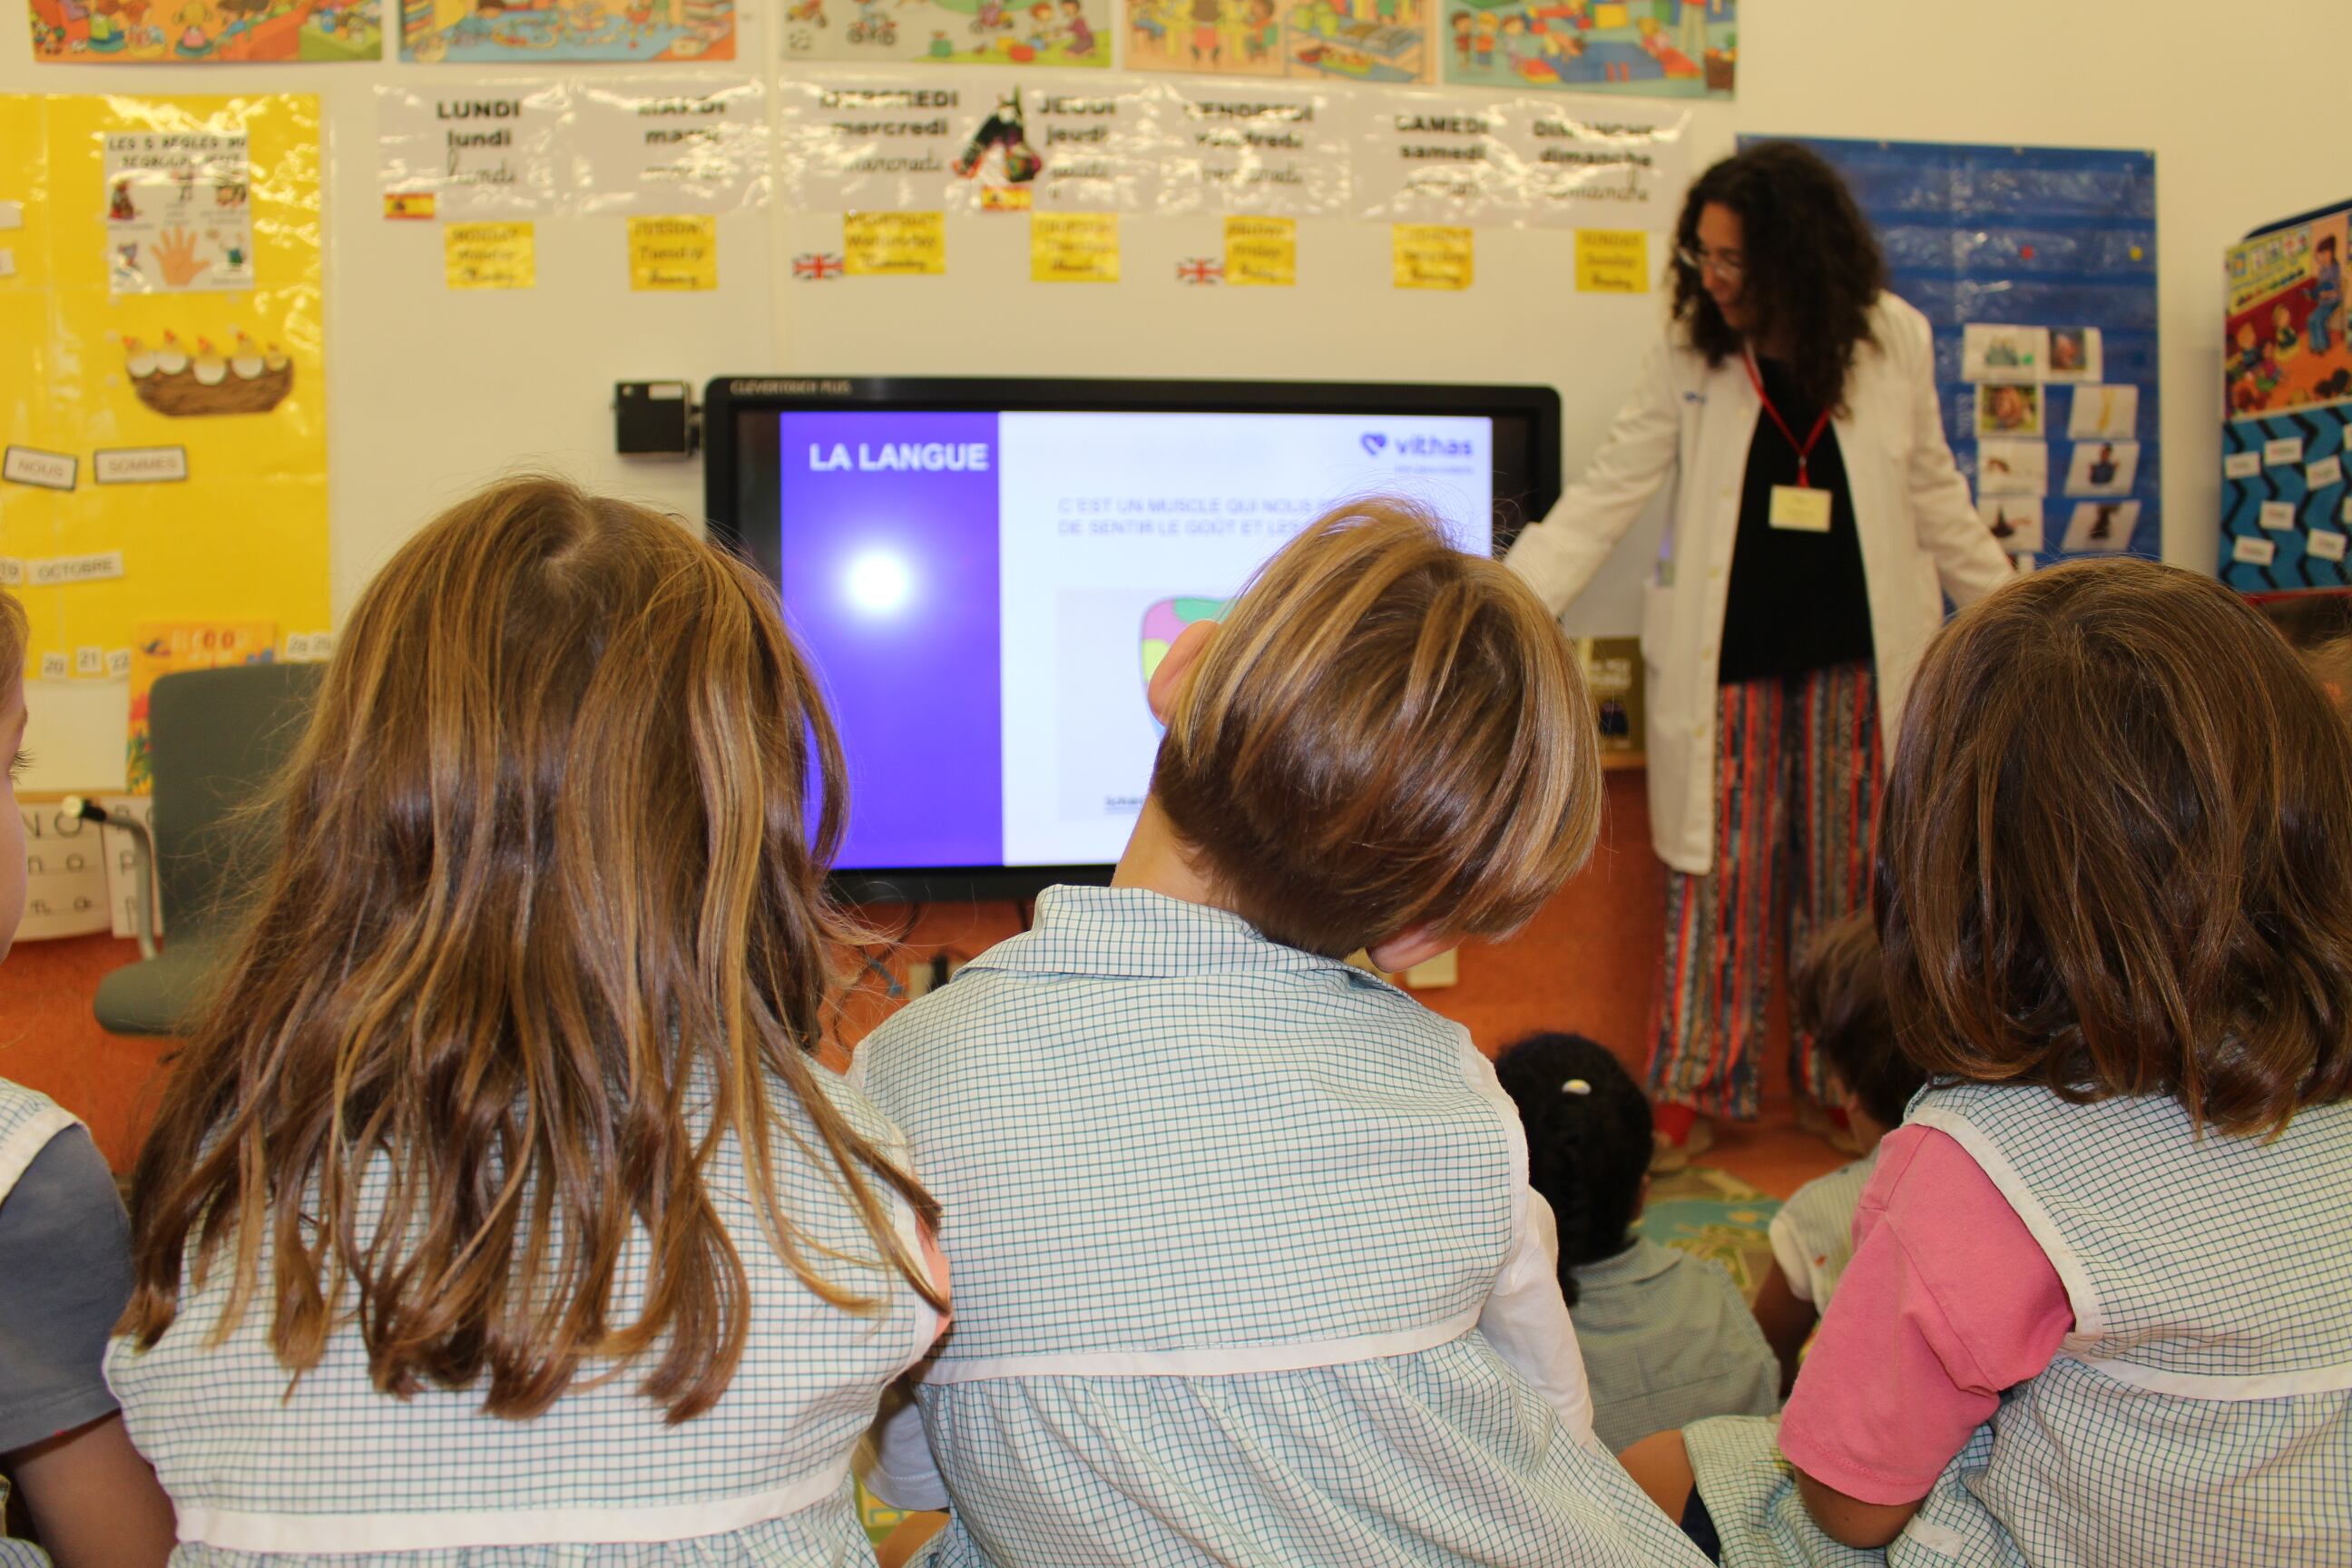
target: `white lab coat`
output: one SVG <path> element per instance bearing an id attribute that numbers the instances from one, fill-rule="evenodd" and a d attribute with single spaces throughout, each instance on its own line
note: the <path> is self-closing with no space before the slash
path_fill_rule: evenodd
<path id="1" fill-rule="evenodd" d="M 1712 369 L 1677 327 L 1669 326 L 1593 462 L 1541 523 L 1522 533 L 1507 560 L 1556 614 L 1569 605 L 1663 485 L 1676 487 L 1657 566 L 1643 592 L 1640 630 L 1646 668 L 1646 752 L 1653 847 L 1667 866 L 1697 876 L 1710 871 L 1714 839 L 1717 655 L 1750 440 L 1761 406 L 1743 362 L 1733 358 Z M 1832 421 L 1847 475 L 1869 595 L 1884 757 L 1891 753 L 1910 679 L 1943 616 L 1943 594 L 1965 605 L 2002 584 L 2014 569 L 1976 512 L 1943 433 L 1929 326 L 1916 308 L 1885 293 L 1870 312 L 1874 342 L 1858 350 L 1847 384 L 1846 413 Z"/>

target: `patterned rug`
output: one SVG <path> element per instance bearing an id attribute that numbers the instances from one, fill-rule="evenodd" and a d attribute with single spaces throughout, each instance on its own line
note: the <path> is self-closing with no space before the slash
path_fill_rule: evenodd
<path id="1" fill-rule="evenodd" d="M 1767 1229 L 1780 1203 L 1719 1169 L 1695 1165 L 1677 1174 L 1654 1178 L 1648 1205 L 1635 1229 L 1660 1242 L 1718 1262 L 1728 1268 L 1751 1300 L 1771 1264 Z M 863 1524 L 877 1545 L 908 1515 L 877 1501 L 860 1484 L 856 1495 Z"/>
<path id="2" fill-rule="evenodd" d="M 1675 1174 L 1654 1178 L 1647 1209 L 1635 1228 L 1653 1239 L 1723 1264 L 1751 1300 L 1771 1265 L 1768 1230 L 1781 1201 L 1762 1193 L 1720 1169 L 1696 1165 Z"/>

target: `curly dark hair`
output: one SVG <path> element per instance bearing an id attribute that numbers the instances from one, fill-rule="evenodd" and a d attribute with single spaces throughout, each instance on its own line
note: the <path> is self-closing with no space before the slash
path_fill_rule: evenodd
<path id="1" fill-rule="evenodd" d="M 1519 1110 L 1528 1145 L 1530 1185 L 1550 1205 L 1559 1225 L 1560 1288 L 1569 1306 L 1579 1300 L 1574 1267 L 1612 1257 L 1626 1248 L 1652 1151 L 1653 1112 L 1642 1090 L 1607 1048 L 1583 1036 L 1539 1032 L 1513 1044 L 1496 1062 L 1497 1076 Z M 1569 1092 L 1570 1081 L 1583 1082 L 1586 1092 Z"/>
<path id="2" fill-rule="evenodd" d="M 1709 205 L 1721 205 L 1738 216 L 1742 226 L 1744 305 L 1751 316 L 1748 337 L 1778 346 L 1807 401 L 1821 408 L 1842 410 L 1848 372 L 1858 346 L 1872 340 L 1867 312 L 1887 285 L 1881 248 L 1840 175 L 1819 155 L 1793 141 L 1759 142 L 1712 165 L 1691 187 L 1676 226 L 1678 253 L 1697 249 L 1699 215 Z M 1730 326 L 1703 287 L 1700 273 L 1677 255 L 1673 262 L 1674 313 L 1712 367 L 1742 352 L 1742 333 Z"/>

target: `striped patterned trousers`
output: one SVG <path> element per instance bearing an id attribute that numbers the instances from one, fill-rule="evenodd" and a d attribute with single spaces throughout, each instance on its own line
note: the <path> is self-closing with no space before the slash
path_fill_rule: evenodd
<path id="1" fill-rule="evenodd" d="M 1713 869 L 1704 877 L 1667 871 L 1664 952 L 1654 1005 L 1648 1076 L 1654 1099 L 1744 1121 L 1756 1115 L 1767 1000 L 1779 953 L 1800 953 L 1816 927 L 1867 903 L 1874 851 L 1881 750 L 1874 668 L 1865 661 L 1719 688 L 1717 735 Z M 1800 1093 L 1825 1101 L 1826 1065 L 1817 1061 L 1810 1036 L 1798 1036 L 1791 1080 Z"/>

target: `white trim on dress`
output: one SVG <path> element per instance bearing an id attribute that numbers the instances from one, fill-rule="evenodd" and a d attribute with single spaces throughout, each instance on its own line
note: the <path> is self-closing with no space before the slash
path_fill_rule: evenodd
<path id="1" fill-rule="evenodd" d="M 177 1516 L 180 1542 L 257 1553 L 357 1553 L 557 1544 L 659 1543 L 735 1531 L 790 1515 L 838 1497 L 849 1472 L 845 1456 L 839 1463 L 782 1489 L 694 1503 L 642 1507 L 560 1507 L 538 1509 L 305 1514 L 250 1511 L 182 1503 Z"/>
<path id="2" fill-rule="evenodd" d="M 1474 1309 L 1435 1323 L 1389 1332 L 1316 1341 L 1162 1351 L 1028 1352 L 936 1362 L 921 1377 L 926 1384 L 942 1384 L 1019 1377 L 1214 1377 L 1300 1371 L 1423 1352 L 1454 1342 L 1478 1326 L 1479 1311 Z"/>

